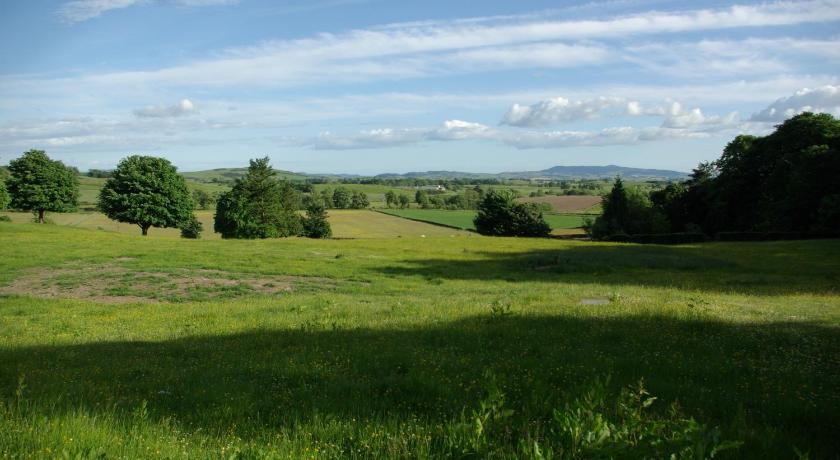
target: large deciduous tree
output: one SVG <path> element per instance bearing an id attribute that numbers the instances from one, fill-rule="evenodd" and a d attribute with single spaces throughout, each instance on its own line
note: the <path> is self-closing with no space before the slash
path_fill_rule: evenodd
<path id="1" fill-rule="evenodd" d="M 300 200 L 299 195 L 287 181 L 277 181 L 275 172 L 270 168 L 269 157 L 251 160 L 247 174 L 242 178 L 237 180 L 232 190 L 221 195 L 217 202 L 214 230 L 221 234 L 223 238 L 273 238 L 300 235 L 303 230 L 301 217 L 297 211 Z"/>
<path id="2" fill-rule="evenodd" d="M 45 212 L 70 212 L 76 209 L 78 198 L 78 180 L 74 171 L 66 166 L 61 162 L 50 159 L 43 150 L 29 150 L 20 157 L 10 162 L 9 169 L 10 176 L 7 185 L 11 198 L 11 207 L 15 209 L 30 210 L 37 213 L 39 222 L 43 223 Z"/>
<path id="3" fill-rule="evenodd" d="M 121 160 L 112 177 L 108 179 L 100 192 L 98 206 L 105 215 L 114 220 L 139 225 L 143 236 L 147 235 L 149 227 L 168 228 L 177 228 L 192 221 L 194 204 L 183 177 L 178 174 L 175 167 L 166 159 L 147 156 L 134 155 Z"/>

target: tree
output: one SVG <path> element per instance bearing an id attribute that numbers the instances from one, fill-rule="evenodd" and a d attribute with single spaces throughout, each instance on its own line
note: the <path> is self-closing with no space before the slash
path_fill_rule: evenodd
<path id="1" fill-rule="evenodd" d="M 192 197 L 198 209 L 208 209 L 215 203 L 216 197 L 204 190 L 200 189 L 194 189 L 192 192 Z"/>
<path id="2" fill-rule="evenodd" d="M 350 206 L 353 209 L 366 209 L 369 205 L 369 200 L 366 194 L 355 190 L 352 194 Z"/>
<path id="3" fill-rule="evenodd" d="M 181 238 L 194 239 L 199 239 L 200 235 L 203 230 L 203 224 L 194 217 L 196 216 L 192 216 L 188 221 L 182 223 L 180 227 L 181 233 Z"/>
<path id="4" fill-rule="evenodd" d="M 517 236 L 544 237 L 550 235 L 551 229 L 545 221 L 542 213 L 539 208 L 530 204 L 517 203 L 516 194 L 509 190 L 497 190 L 493 189 L 485 194 L 478 206 L 478 213 L 474 221 L 476 229 L 480 234 L 498 236 Z"/>
<path id="5" fill-rule="evenodd" d="M 343 187 L 337 187 L 333 194 L 332 200 L 335 208 L 340 209 L 346 209 L 350 207 L 351 201 L 351 192 L 347 188 Z"/>
<path id="6" fill-rule="evenodd" d="M 390 208 L 398 203 L 397 197 L 395 193 L 391 190 L 390 190 L 385 193 L 385 199 L 386 205 L 389 209 Z"/>
<path id="7" fill-rule="evenodd" d="M 292 236 L 301 234 L 303 230 L 301 218 L 297 211 L 300 199 L 298 194 L 287 181 L 277 181 L 275 172 L 269 166 L 269 157 L 251 160 L 248 171 L 244 177 L 236 180 L 232 190 L 221 195 L 217 203 L 213 229 L 224 238 L 271 238 Z"/>
<path id="8" fill-rule="evenodd" d="M 303 221 L 303 235 L 310 238 L 330 238 L 332 234 L 326 210 L 321 200 L 311 199 L 307 201 L 306 210 L 306 216 Z"/>
<path id="9" fill-rule="evenodd" d="M 178 228 L 187 223 L 193 218 L 194 203 L 188 190 L 184 178 L 178 174 L 176 168 L 166 159 L 147 156 L 133 155 L 121 160 L 111 178 L 107 180 L 99 194 L 98 207 L 108 218 L 121 222 L 135 224 L 140 227 L 143 236 L 147 236 L 149 227 L 166 228 Z"/>
<path id="10" fill-rule="evenodd" d="M 321 191 L 321 195 L 322 201 L 326 209 L 330 209 L 335 208 L 333 201 L 333 192 L 331 188 L 326 188 Z"/>
<path id="11" fill-rule="evenodd" d="M 76 209 L 78 198 L 78 182 L 76 174 L 69 168 L 59 161 L 51 160 L 43 150 L 29 150 L 19 158 L 11 161 L 9 167 L 10 177 L 7 184 L 8 191 L 11 196 L 10 207 L 14 209 L 30 210 L 38 213 L 38 222 L 43 223 L 45 212 L 70 212 Z"/>
<path id="12" fill-rule="evenodd" d="M 668 221 L 663 213 L 653 205 L 649 196 L 642 191 L 635 187 L 625 188 L 621 179 L 617 177 L 611 190 L 607 195 L 603 197 L 602 204 L 603 212 L 588 229 L 590 234 L 595 238 L 602 238 L 618 234 L 639 234 L 664 233 L 670 230 Z"/>
<path id="13" fill-rule="evenodd" d="M 10 197 L 4 182 L 0 179 L 0 210 L 6 209 L 10 201 Z"/>
<path id="14" fill-rule="evenodd" d="M 408 196 L 404 194 L 400 194 L 398 198 L 400 208 L 405 208 L 409 207 L 410 203 L 410 200 Z"/>
<path id="15" fill-rule="evenodd" d="M 428 208 L 430 204 L 429 199 L 429 195 L 427 191 L 421 189 L 416 191 L 415 196 L 415 202 L 422 208 Z"/>

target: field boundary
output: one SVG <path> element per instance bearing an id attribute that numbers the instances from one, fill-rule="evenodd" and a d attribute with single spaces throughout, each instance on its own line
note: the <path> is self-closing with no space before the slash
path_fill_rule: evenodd
<path id="1" fill-rule="evenodd" d="M 379 209 L 375 209 L 371 208 L 371 211 L 376 212 L 393 217 L 395 217 L 412 221 L 434 225 L 441 227 L 447 228 L 474 233 L 478 233 L 473 229 L 468 229 L 461 227 L 425 220 L 392 214 L 385 211 Z"/>

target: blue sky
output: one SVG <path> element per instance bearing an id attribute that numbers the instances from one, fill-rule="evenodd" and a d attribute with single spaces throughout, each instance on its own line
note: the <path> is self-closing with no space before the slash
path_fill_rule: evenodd
<path id="1" fill-rule="evenodd" d="M 742 2 L 643 0 L 572 2 L 526 1 L 226 0 L 77 0 L 0 2 L 0 165 L 34 147 L 81 169 L 113 167 L 123 156 L 136 153 L 164 156 L 183 170 L 247 165 L 247 159 L 269 154 L 275 167 L 294 171 L 368 174 L 442 169 L 483 172 L 542 169 L 556 165 L 618 165 L 689 170 L 699 162 L 717 158 L 726 142 L 739 133 L 765 134 L 787 117 L 808 109 L 840 115 L 840 0 Z"/>

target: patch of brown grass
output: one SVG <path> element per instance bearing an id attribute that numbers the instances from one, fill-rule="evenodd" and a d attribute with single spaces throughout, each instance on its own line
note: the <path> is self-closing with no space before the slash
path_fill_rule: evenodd
<path id="1" fill-rule="evenodd" d="M 552 196 L 532 197 L 524 197 L 519 199 L 520 202 L 531 203 L 547 203 L 551 205 L 553 211 L 559 212 L 582 211 L 601 203 L 601 196 L 580 195 L 558 196 Z"/>
<path id="2" fill-rule="evenodd" d="M 336 281 L 324 278 L 293 276 L 270 276 L 202 269 L 180 269 L 162 272 L 128 268 L 114 263 L 92 265 L 70 265 L 59 268 L 42 268 L 30 270 L 5 287 L 0 289 L 0 293 L 47 298 L 68 298 L 107 303 L 122 303 L 205 300 L 236 297 L 250 294 L 277 295 L 302 287 L 334 288 Z M 116 262 L 128 261 L 130 258 L 119 258 Z"/>

